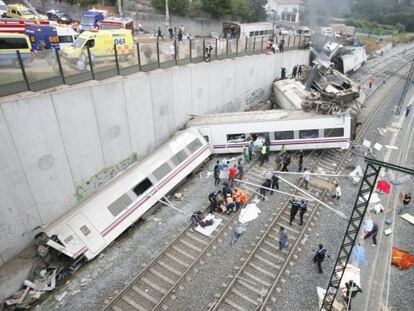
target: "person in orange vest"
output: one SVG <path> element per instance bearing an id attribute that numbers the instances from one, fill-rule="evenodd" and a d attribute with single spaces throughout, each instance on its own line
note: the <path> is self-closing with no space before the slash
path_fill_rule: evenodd
<path id="1" fill-rule="evenodd" d="M 371 89 L 373 82 L 374 84 L 375 79 L 374 75 L 370 75 L 368 79 L 369 87 Z"/>

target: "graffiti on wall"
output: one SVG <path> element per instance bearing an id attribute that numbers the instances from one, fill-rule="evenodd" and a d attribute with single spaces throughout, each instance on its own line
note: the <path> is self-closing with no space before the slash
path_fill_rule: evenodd
<path id="1" fill-rule="evenodd" d="M 82 183 L 76 186 L 76 190 L 74 195 L 77 202 L 78 203 L 91 195 L 95 193 L 116 176 L 124 171 L 139 159 L 137 153 L 133 153 L 130 157 L 110 167 L 105 168 L 95 175 Z"/>
<path id="2" fill-rule="evenodd" d="M 245 94 L 245 101 L 246 105 L 251 105 L 256 103 L 262 99 L 265 94 L 265 92 L 262 88 L 258 88 L 256 89 L 247 91 Z"/>

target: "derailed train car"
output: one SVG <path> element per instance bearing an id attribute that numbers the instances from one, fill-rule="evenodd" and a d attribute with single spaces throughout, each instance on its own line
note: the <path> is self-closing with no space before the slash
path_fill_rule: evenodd
<path id="1" fill-rule="evenodd" d="M 333 148 L 348 149 L 355 134 L 355 122 L 348 112 L 342 112 L 338 115 L 326 115 L 313 112 L 305 112 L 301 110 L 291 110 L 282 109 L 278 110 L 214 114 L 195 117 L 187 123 L 187 127 L 197 128 L 208 142 L 213 153 L 240 153 L 251 138 L 254 142 L 259 137 L 261 141 L 266 140 L 270 142 L 270 151 L 280 150 L 284 144 L 290 150 L 322 149 Z"/>
<path id="2" fill-rule="evenodd" d="M 185 178 L 206 160 L 211 154 L 207 143 L 196 129 L 187 129 L 178 133 L 166 143 L 149 156 L 103 188 L 100 192 L 94 195 L 52 223 L 43 228 L 41 233 L 36 238 L 46 246 L 77 260 L 84 259 L 89 260 L 95 257 L 106 247 Z"/>

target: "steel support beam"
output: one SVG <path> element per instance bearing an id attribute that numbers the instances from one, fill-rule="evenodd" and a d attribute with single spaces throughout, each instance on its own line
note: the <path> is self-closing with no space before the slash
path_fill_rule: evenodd
<path id="1" fill-rule="evenodd" d="M 321 311 L 330 311 L 332 307 L 340 285 L 346 266 L 348 262 L 355 242 L 362 224 L 372 193 L 374 190 L 381 168 L 386 168 L 398 171 L 407 174 L 414 175 L 414 170 L 393 164 L 370 158 L 364 158 L 367 165 L 361 184 L 358 195 L 355 202 L 351 217 L 349 221 L 335 265 L 321 306 Z"/>

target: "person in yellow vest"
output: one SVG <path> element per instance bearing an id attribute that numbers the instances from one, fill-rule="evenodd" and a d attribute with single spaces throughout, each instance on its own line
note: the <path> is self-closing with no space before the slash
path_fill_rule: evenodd
<path id="1" fill-rule="evenodd" d="M 266 158 L 267 151 L 267 147 L 264 143 L 261 148 L 261 161 L 260 166 L 263 166 L 263 164 Z"/>

